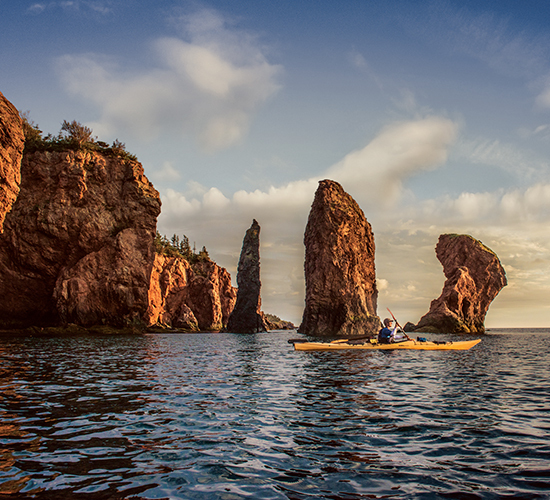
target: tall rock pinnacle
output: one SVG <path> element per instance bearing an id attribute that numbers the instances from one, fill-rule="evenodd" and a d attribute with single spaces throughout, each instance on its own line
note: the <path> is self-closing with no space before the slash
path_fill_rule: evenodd
<path id="1" fill-rule="evenodd" d="M 380 321 L 376 314 L 378 293 L 376 288 L 375 265 L 375 244 L 371 227 L 359 206 L 351 196 L 345 192 L 339 183 L 329 180 L 324 180 L 319 183 L 311 209 L 304 237 L 304 243 L 306 248 L 305 263 L 306 301 L 302 323 L 299 329 L 301 333 L 316 336 L 354 336 L 375 333 L 380 327 Z"/>
<path id="2" fill-rule="evenodd" d="M 227 327 L 227 332 L 240 333 L 254 333 L 266 331 L 267 327 L 266 321 L 263 314 L 260 310 L 261 306 L 260 289 L 261 291 L 260 270 L 259 241 L 260 227 L 257 221 L 253 220 L 251 227 L 247 230 L 244 238 L 238 266 L 237 282 L 238 286 L 236 305 L 229 319 Z"/>

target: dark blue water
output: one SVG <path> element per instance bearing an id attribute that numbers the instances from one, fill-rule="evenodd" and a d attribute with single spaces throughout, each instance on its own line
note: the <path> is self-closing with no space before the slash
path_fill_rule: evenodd
<path id="1" fill-rule="evenodd" d="M 550 498 L 550 330 L 493 330 L 471 351 L 377 351 L 297 352 L 285 341 L 297 333 L 271 333 L 248 336 L 228 334 L 166 335 L 0 339 L 0 493 L 16 497 L 55 498 L 239 499 L 480 498 Z"/>

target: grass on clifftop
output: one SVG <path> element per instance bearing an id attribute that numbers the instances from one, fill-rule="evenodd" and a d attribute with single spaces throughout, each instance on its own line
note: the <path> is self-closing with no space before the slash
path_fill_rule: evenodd
<path id="1" fill-rule="evenodd" d="M 93 130 L 85 126 L 74 120 L 71 123 L 65 120 L 62 124 L 59 134 L 55 136 L 50 134 L 44 137 L 42 132 L 36 123 L 29 118 L 29 112 L 20 113 L 22 121 L 23 129 L 25 140 L 24 152 L 30 153 L 38 151 L 64 151 L 68 149 L 98 152 L 105 155 L 116 157 L 133 161 L 137 161 L 137 157 L 126 151 L 125 144 L 121 142 L 117 139 L 110 145 L 93 136 Z"/>

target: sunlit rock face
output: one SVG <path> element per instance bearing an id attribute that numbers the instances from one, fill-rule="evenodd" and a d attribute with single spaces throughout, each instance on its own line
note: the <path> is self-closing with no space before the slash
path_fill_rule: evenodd
<path id="1" fill-rule="evenodd" d="M 376 287 L 375 264 L 375 244 L 371 227 L 357 203 L 338 183 L 330 180 L 324 180 L 319 183 L 311 209 L 304 237 L 305 255 L 306 304 L 299 332 L 314 336 L 355 336 L 375 333 L 380 327 L 380 321 L 376 315 L 378 291 Z"/>
<path id="2" fill-rule="evenodd" d="M 123 326 L 139 321 L 147 309 L 149 281 L 154 258 L 153 243 L 160 206 L 159 194 L 145 176 L 141 164 L 130 159 L 91 152 L 67 150 L 62 152 L 37 152 L 24 155 L 21 170 L 21 186 L 19 195 L 4 223 L 4 233 L 0 238 L 0 293 L 3 298 L 0 304 L 0 325 L 9 326 L 42 325 L 73 323 L 84 326 L 104 323 Z"/>
<path id="3" fill-rule="evenodd" d="M 482 243 L 469 235 L 443 234 L 439 239 L 436 249 L 436 254 L 443 267 L 446 280 L 440 297 L 431 303 L 429 312 L 423 316 L 415 328 L 417 330 L 450 333 L 482 333 L 486 330 L 484 324 L 486 315 L 490 305 L 500 291 L 507 283 L 505 272 L 496 254 Z"/>
<path id="4" fill-rule="evenodd" d="M 4 220 L 6 215 L 11 209 L 14 202 L 18 195 L 21 177 L 20 171 L 24 145 L 24 135 L 20 116 L 16 108 L 0 92 L 0 232 L 2 232 Z"/>
<path id="5" fill-rule="evenodd" d="M 219 266 L 210 260 L 205 260 L 192 265 L 184 258 L 156 255 L 150 281 L 149 294 L 149 305 L 145 320 L 151 326 L 156 325 L 190 331 L 219 331 L 227 325 L 229 316 L 235 305 L 236 299 L 236 291 L 231 283 L 231 277 L 227 270 Z"/>
<path id="6" fill-rule="evenodd" d="M 259 250 L 260 244 L 259 236 L 260 234 L 260 227 L 257 221 L 253 220 L 251 227 L 247 231 L 244 238 L 239 261 L 237 278 L 238 288 L 236 305 L 229 319 L 227 330 L 234 333 L 254 333 L 267 331 L 269 325 L 264 315 L 261 310 L 260 254 Z"/>

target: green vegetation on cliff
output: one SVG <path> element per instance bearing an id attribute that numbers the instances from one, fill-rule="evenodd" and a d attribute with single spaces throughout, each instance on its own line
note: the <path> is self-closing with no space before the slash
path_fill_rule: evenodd
<path id="1" fill-rule="evenodd" d="M 175 233 L 170 240 L 165 235 L 161 235 L 157 230 L 154 242 L 154 247 L 156 253 L 170 257 L 177 257 L 185 259 L 191 264 L 203 261 L 209 261 L 210 258 L 205 246 L 197 253 L 195 248 L 191 248 L 188 237 L 184 234 L 181 240 Z"/>
<path id="2" fill-rule="evenodd" d="M 69 122 L 65 120 L 62 124 L 59 134 L 55 136 L 50 134 L 44 137 L 42 131 L 36 123 L 29 118 L 29 111 L 20 114 L 22 121 L 25 138 L 25 143 L 24 152 L 29 153 L 40 151 L 61 151 L 69 149 L 76 150 L 94 151 L 109 156 L 118 157 L 136 162 L 138 157 L 126 151 L 125 144 L 121 142 L 117 139 L 110 145 L 93 136 L 93 130 L 83 125 L 76 121 Z"/>

